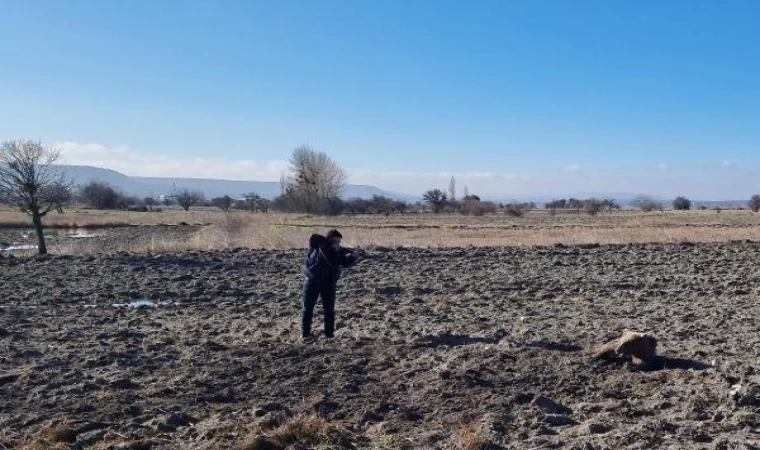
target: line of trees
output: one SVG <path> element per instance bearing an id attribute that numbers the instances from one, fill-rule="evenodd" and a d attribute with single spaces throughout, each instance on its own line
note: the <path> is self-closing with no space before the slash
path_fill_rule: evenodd
<path id="1" fill-rule="evenodd" d="M 160 200 L 150 197 L 142 199 L 128 195 L 106 183 L 98 182 L 91 182 L 77 190 L 73 197 L 77 203 L 95 209 L 133 210 L 142 211 L 151 211 L 156 205 L 171 206 L 176 205 L 187 211 L 194 207 L 216 207 L 224 211 L 237 210 L 256 212 L 268 212 L 272 202 L 255 193 L 243 194 L 241 198 L 234 199 L 228 195 L 217 197 L 207 201 L 203 192 L 199 190 L 182 189 Z"/>
<path id="2" fill-rule="evenodd" d="M 122 209 L 137 205 L 150 208 L 159 203 L 153 198 L 139 199 L 127 195 L 104 183 L 89 183 L 75 192 L 73 185 L 59 170 L 60 152 L 56 149 L 31 140 L 13 140 L 0 144 L 0 202 L 10 205 L 29 215 L 38 237 L 38 252 L 45 255 L 47 251 L 42 219 L 52 211 L 63 212 L 63 208 L 76 201 L 101 209 Z M 174 202 L 186 210 L 199 205 L 213 205 L 225 211 L 232 209 L 267 212 L 271 208 L 283 211 L 294 211 L 321 214 L 351 213 L 358 214 L 381 214 L 404 213 L 414 206 L 377 195 L 370 200 L 358 199 L 342 200 L 340 195 L 347 181 L 347 173 L 339 164 L 324 153 L 303 145 L 295 150 L 290 160 L 289 170 L 281 179 L 282 194 L 271 202 L 252 192 L 237 200 L 227 196 L 216 198 L 207 203 L 201 191 L 182 190 L 166 200 L 170 204 Z M 462 200 L 456 199 L 456 181 L 452 176 L 446 193 L 440 189 L 431 189 L 423 194 L 424 203 L 434 212 L 456 211 L 466 214 L 479 215 L 496 212 L 501 208 L 507 215 L 522 216 L 526 210 L 535 208 L 536 204 L 512 202 L 506 205 L 483 201 L 476 195 L 471 195 L 466 185 Z M 569 209 L 594 215 L 603 211 L 619 209 L 619 205 L 612 200 L 584 199 L 553 200 L 545 205 L 553 213 L 560 209 Z M 634 204 L 644 211 L 663 210 L 662 204 L 648 197 L 639 197 Z M 689 210 L 693 205 L 688 198 L 680 196 L 673 200 L 673 210 Z M 748 203 L 749 209 L 756 213 L 760 211 L 760 194 L 752 196 Z"/>
<path id="3" fill-rule="evenodd" d="M 423 193 L 423 203 L 428 206 L 429 210 L 435 213 L 458 213 L 479 216 L 495 213 L 501 210 L 508 215 L 517 217 L 523 215 L 527 211 L 536 208 L 536 204 L 532 202 L 520 202 L 514 201 L 506 204 L 482 200 L 478 195 L 471 195 L 467 186 L 464 187 L 465 194 L 460 201 L 456 199 L 455 184 L 455 179 L 452 177 L 449 187 L 448 193 L 440 189 L 432 189 Z"/>
<path id="4" fill-rule="evenodd" d="M 594 198 L 586 199 L 581 199 L 572 198 L 568 199 L 558 199 L 545 203 L 544 207 L 549 210 L 553 216 L 559 210 L 568 210 L 575 211 L 578 215 L 582 212 L 593 216 L 605 211 L 612 211 L 621 209 L 620 205 L 615 201 L 611 199 L 598 199 Z"/>
<path id="5" fill-rule="evenodd" d="M 404 214 L 409 208 L 409 203 L 402 201 L 397 201 L 385 196 L 375 195 L 371 199 L 353 198 L 346 201 L 343 205 L 343 211 L 347 214 L 382 214 L 386 215 L 395 214 Z"/>
<path id="6" fill-rule="evenodd" d="M 237 210 L 266 213 L 270 210 L 271 201 L 262 197 L 256 193 L 249 193 L 243 195 L 242 199 L 234 199 L 228 195 L 215 198 L 208 202 L 208 206 L 216 207 L 228 213 L 231 210 Z"/>

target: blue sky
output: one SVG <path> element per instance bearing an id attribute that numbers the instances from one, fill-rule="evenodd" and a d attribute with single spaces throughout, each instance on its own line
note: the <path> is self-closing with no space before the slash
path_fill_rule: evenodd
<path id="1" fill-rule="evenodd" d="M 760 3 L 752 1 L 474 1 L 205 1 L 0 1 L 0 139 L 31 137 L 61 146 L 68 162 L 105 166 L 136 175 L 190 176 L 245 179 L 277 179 L 291 150 L 304 143 L 328 152 L 350 170 L 352 180 L 416 194 L 426 187 L 445 186 L 451 174 L 483 195 L 516 196 L 611 192 L 687 195 L 706 199 L 744 198 L 760 189 L 760 26 Z"/>

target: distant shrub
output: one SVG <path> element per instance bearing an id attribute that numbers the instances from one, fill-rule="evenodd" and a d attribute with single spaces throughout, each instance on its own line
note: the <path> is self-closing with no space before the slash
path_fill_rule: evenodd
<path id="1" fill-rule="evenodd" d="M 663 211 L 663 205 L 659 202 L 647 196 L 640 196 L 634 200 L 634 205 L 640 209 L 645 212 L 659 211 Z"/>
<path id="2" fill-rule="evenodd" d="M 676 210 L 690 210 L 692 206 L 692 202 L 688 198 L 681 196 L 677 197 L 673 200 L 673 209 Z"/>
<path id="3" fill-rule="evenodd" d="M 565 199 L 556 199 L 549 202 L 545 203 L 544 207 L 550 211 L 551 215 L 555 215 L 557 210 L 560 209 L 565 209 L 567 204 L 567 200 Z"/>
<path id="4" fill-rule="evenodd" d="M 492 202 L 469 199 L 462 202 L 461 210 L 463 214 L 475 216 L 483 216 L 487 214 L 494 214 L 497 210 L 497 205 Z"/>
<path id="5" fill-rule="evenodd" d="M 611 199 L 605 199 L 601 201 L 602 210 L 610 211 L 615 210 L 619 210 L 622 208 L 621 207 L 615 200 Z"/>
<path id="6" fill-rule="evenodd" d="M 237 213 L 231 212 L 233 213 L 227 212 L 222 219 L 217 225 L 224 234 L 224 237 L 226 241 L 226 246 L 228 247 L 241 240 L 244 234 L 244 230 L 246 223 L 244 219 Z"/>
<path id="7" fill-rule="evenodd" d="M 504 213 L 512 217 L 522 217 L 525 213 L 527 208 L 525 203 L 512 202 L 505 205 L 504 208 Z"/>
<path id="8" fill-rule="evenodd" d="M 574 198 L 570 198 L 567 202 L 566 207 L 569 209 L 574 210 L 579 214 L 584 208 L 584 201 Z"/>
<path id="9" fill-rule="evenodd" d="M 265 198 L 254 192 L 251 192 L 243 195 L 243 200 L 233 202 L 233 206 L 235 209 L 246 210 L 253 212 L 258 212 L 267 213 L 273 202 Z M 291 196 L 284 199 L 292 204 L 296 204 L 299 201 L 297 196 Z"/>
<path id="10" fill-rule="evenodd" d="M 211 200 L 211 205 L 220 209 L 226 212 L 230 210 L 235 202 L 230 196 L 226 195 L 224 196 L 215 198 Z"/>
<path id="11" fill-rule="evenodd" d="M 749 201 L 748 203 L 749 209 L 755 213 L 757 213 L 760 209 L 760 195 L 753 195 Z"/>
<path id="12" fill-rule="evenodd" d="M 591 198 L 593 199 L 588 199 L 584 201 L 584 209 L 586 213 L 592 216 L 596 215 L 603 210 L 603 204 L 600 200 Z"/>
<path id="13" fill-rule="evenodd" d="M 131 206 L 140 205 L 141 202 L 137 199 L 126 195 L 106 183 L 98 182 L 92 182 L 80 188 L 78 195 L 79 201 L 92 208 L 99 209 L 125 209 Z"/>
<path id="14" fill-rule="evenodd" d="M 556 199 L 546 203 L 545 206 L 546 209 L 565 209 L 567 206 L 567 200 L 565 199 Z"/>
<path id="15" fill-rule="evenodd" d="M 346 207 L 346 202 L 338 197 L 334 198 L 325 198 L 309 199 L 307 204 L 302 196 L 282 195 L 277 197 L 272 201 L 267 203 L 267 208 L 271 207 L 271 209 L 282 212 L 307 212 L 312 214 L 331 215 L 337 215 L 343 213 Z"/>
<path id="16" fill-rule="evenodd" d="M 159 203 L 155 198 L 151 197 L 145 197 L 142 202 L 149 210 L 153 211 L 155 206 L 159 204 Z"/>
<path id="17" fill-rule="evenodd" d="M 378 195 L 374 195 L 370 202 L 373 212 L 381 214 L 389 215 L 395 212 L 395 202 L 391 198 L 383 196 Z"/>

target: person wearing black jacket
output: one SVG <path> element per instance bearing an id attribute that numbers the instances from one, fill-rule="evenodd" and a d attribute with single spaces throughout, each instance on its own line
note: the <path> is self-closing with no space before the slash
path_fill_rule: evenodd
<path id="1" fill-rule="evenodd" d="M 306 278 L 303 291 L 301 335 L 302 339 L 308 339 L 311 335 L 311 330 L 314 306 L 321 295 L 324 313 L 325 337 L 333 338 L 335 327 L 335 305 L 337 282 L 341 275 L 342 268 L 353 266 L 363 258 L 361 252 L 340 247 L 342 236 L 337 230 L 330 230 L 326 237 L 314 233 L 309 240 L 309 250 L 302 270 Z"/>

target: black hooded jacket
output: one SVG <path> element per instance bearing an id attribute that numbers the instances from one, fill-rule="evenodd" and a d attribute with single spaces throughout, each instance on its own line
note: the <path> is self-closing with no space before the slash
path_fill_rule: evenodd
<path id="1" fill-rule="evenodd" d="M 304 265 L 303 270 L 304 274 L 310 278 L 315 278 L 328 281 L 337 281 L 341 275 L 341 268 L 353 266 L 357 261 L 352 255 L 350 250 L 342 248 L 336 251 L 333 246 L 331 240 L 323 236 L 314 233 L 309 240 L 309 248 Z"/>

